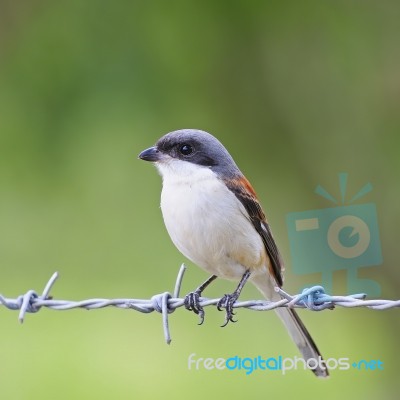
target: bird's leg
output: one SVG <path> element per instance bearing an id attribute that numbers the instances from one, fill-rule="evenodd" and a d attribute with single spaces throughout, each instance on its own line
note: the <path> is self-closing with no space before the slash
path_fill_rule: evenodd
<path id="1" fill-rule="evenodd" d="M 221 326 L 224 327 L 230 322 L 228 321 L 234 322 L 238 322 L 233 319 L 233 317 L 235 314 L 233 311 L 233 306 L 239 297 L 242 290 L 245 284 L 249 278 L 251 274 L 249 270 L 246 270 L 241 279 L 235 291 L 231 294 L 225 294 L 219 301 L 217 305 L 218 310 L 221 311 L 221 308 L 225 308 L 226 312 L 225 319 L 225 323 Z"/>
<path id="2" fill-rule="evenodd" d="M 185 296 L 184 303 L 185 308 L 190 311 L 193 311 L 194 313 L 199 315 L 200 319 L 199 326 L 204 322 L 204 317 L 205 315 L 203 307 L 200 304 L 200 298 L 202 293 L 209 284 L 214 281 L 218 277 L 215 275 L 210 276 L 203 284 L 198 287 L 195 291 L 191 292 Z"/>

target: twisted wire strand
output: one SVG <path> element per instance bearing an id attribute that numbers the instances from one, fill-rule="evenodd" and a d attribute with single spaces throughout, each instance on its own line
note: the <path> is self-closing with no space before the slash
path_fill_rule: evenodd
<path id="1" fill-rule="evenodd" d="M 149 299 L 130 299 L 126 298 L 116 299 L 110 299 L 96 298 L 78 301 L 66 300 L 55 300 L 50 297 L 50 292 L 59 275 L 56 271 L 47 283 L 41 295 L 34 290 L 30 290 L 14 299 L 5 297 L 0 294 L 0 305 L 12 310 L 19 310 L 19 321 L 23 323 L 26 313 L 37 313 L 42 307 L 57 310 L 68 310 L 78 308 L 89 310 L 110 307 L 129 309 L 144 313 L 150 313 L 154 311 L 161 313 L 165 340 L 169 344 L 171 340 L 168 315 L 184 305 L 184 298 L 179 298 L 180 289 L 186 268 L 183 263 L 177 277 L 173 294 L 166 292 L 154 295 Z M 391 308 L 400 307 L 400 300 L 392 300 L 376 299 L 366 300 L 366 295 L 362 293 L 344 296 L 334 296 L 326 294 L 322 286 L 313 286 L 299 294 L 292 296 L 279 288 L 275 290 L 281 295 L 282 299 L 278 301 L 259 300 L 239 301 L 234 304 L 234 308 L 245 308 L 257 311 L 267 311 L 282 307 L 302 308 L 314 311 L 321 311 L 325 309 L 332 309 L 336 306 L 350 308 L 363 307 L 376 310 L 385 310 Z M 220 299 L 212 299 L 201 297 L 200 302 L 201 307 L 216 306 Z"/>

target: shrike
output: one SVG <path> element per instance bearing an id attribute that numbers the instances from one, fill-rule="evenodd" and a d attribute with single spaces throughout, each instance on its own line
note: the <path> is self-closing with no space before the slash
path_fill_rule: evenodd
<path id="1" fill-rule="evenodd" d="M 204 131 L 192 129 L 181 129 L 167 134 L 159 139 L 155 146 L 147 149 L 140 153 L 139 158 L 146 161 L 154 162 L 163 180 L 161 199 L 161 208 L 167 230 L 173 242 L 182 254 L 209 273 L 211 277 L 194 291 L 185 297 L 185 307 L 199 315 L 202 323 L 204 319 L 204 311 L 199 303 L 202 292 L 217 277 L 240 282 L 233 294 L 225 294 L 218 304 L 218 309 L 224 308 L 226 312 L 225 325 L 234 318 L 233 306 L 247 280 L 253 283 L 268 300 L 280 300 L 279 294 L 273 289 L 277 286 L 281 288 L 283 281 L 283 262 L 263 211 L 252 186 L 241 172 L 225 147 L 212 135 Z M 311 370 L 319 377 L 328 377 L 328 371 L 317 347 L 295 310 L 288 308 L 276 308 L 277 312 L 306 361 L 313 359 L 321 362 Z"/>

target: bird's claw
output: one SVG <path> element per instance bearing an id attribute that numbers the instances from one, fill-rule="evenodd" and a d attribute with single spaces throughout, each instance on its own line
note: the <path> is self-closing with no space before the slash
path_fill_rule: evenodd
<path id="1" fill-rule="evenodd" d="M 231 294 L 226 294 L 221 298 L 217 304 L 217 309 L 222 312 L 222 308 L 224 308 L 226 312 L 225 317 L 225 321 L 223 325 L 220 327 L 225 327 L 229 322 L 233 322 L 234 323 L 238 321 L 233 319 L 233 317 L 235 314 L 233 311 L 233 307 L 239 296 L 239 294 L 235 292 Z"/>
<path id="2" fill-rule="evenodd" d="M 191 292 L 185 296 L 184 300 L 184 304 L 185 308 L 189 311 L 193 311 L 195 314 L 199 315 L 200 321 L 198 325 L 202 325 L 204 321 L 205 315 L 204 309 L 203 308 L 200 304 L 200 295 L 201 293 L 197 291 L 193 291 L 195 292 Z"/>

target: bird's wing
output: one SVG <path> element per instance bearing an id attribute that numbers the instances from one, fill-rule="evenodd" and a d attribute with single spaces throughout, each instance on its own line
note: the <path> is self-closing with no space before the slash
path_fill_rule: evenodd
<path id="1" fill-rule="evenodd" d="M 270 271 L 279 286 L 282 286 L 283 282 L 283 276 L 284 264 L 274 239 L 268 223 L 267 223 L 265 215 L 257 198 L 257 196 L 249 181 L 243 176 L 242 177 L 233 179 L 225 180 L 225 183 L 230 190 L 235 194 L 247 211 L 249 218 L 257 232 L 260 234 L 266 250 L 271 262 L 271 266 Z"/>

